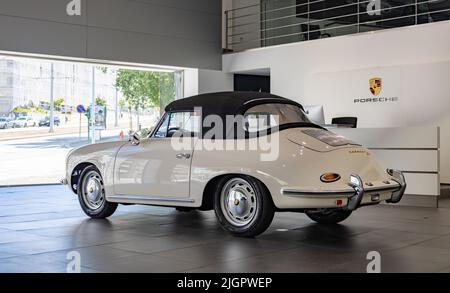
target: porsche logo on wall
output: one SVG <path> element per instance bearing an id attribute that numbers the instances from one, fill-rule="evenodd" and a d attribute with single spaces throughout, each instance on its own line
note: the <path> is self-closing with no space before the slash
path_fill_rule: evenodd
<path id="1" fill-rule="evenodd" d="M 369 80 L 369 82 L 370 92 L 375 96 L 376 96 L 380 93 L 382 86 L 382 82 L 381 78 L 377 77 L 375 77 Z"/>
<path id="2" fill-rule="evenodd" d="M 379 77 L 375 77 L 370 79 L 369 80 L 369 89 L 372 95 L 371 97 L 366 97 L 356 98 L 353 100 L 355 104 L 356 103 L 366 104 L 373 103 L 396 102 L 399 100 L 398 96 L 378 96 L 380 93 L 382 89 L 382 79 Z"/>

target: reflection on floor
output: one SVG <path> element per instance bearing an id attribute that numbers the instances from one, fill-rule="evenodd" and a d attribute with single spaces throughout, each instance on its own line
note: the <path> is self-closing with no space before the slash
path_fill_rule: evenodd
<path id="1" fill-rule="evenodd" d="M 244 239 L 231 237 L 219 227 L 213 212 L 198 212 L 182 213 L 170 208 L 135 206 L 121 206 L 113 217 L 108 220 L 89 220 L 79 209 L 76 197 L 61 186 L 42 186 L 34 187 L 0 188 L 0 272 L 65 272 L 67 265 L 67 252 L 78 251 L 81 256 L 82 272 L 365 272 L 368 263 L 367 252 L 375 250 L 381 254 L 381 268 L 383 272 L 450 272 L 450 208 L 417 208 L 389 206 L 369 207 L 359 210 L 341 225 L 323 226 L 313 223 L 302 214 L 288 213 L 278 213 L 270 229 L 257 239 Z M 440 206 L 450 206 L 446 201 Z"/>

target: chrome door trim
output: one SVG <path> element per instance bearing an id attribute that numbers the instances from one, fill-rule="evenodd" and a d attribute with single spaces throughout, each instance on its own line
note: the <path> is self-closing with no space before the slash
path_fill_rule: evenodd
<path id="1" fill-rule="evenodd" d="M 131 196 L 125 196 L 127 195 L 122 196 L 115 195 L 111 196 L 108 196 L 107 199 L 112 201 L 115 202 L 121 202 L 121 200 L 129 201 L 133 202 L 135 201 L 140 203 L 141 202 L 147 202 L 151 203 L 160 202 L 175 202 L 194 203 L 195 201 L 196 200 L 189 198 L 185 198 L 155 197 Z"/>

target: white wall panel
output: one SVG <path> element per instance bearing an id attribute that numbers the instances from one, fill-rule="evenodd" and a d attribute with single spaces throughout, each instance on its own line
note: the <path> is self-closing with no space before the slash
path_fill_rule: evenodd
<path id="1" fill-rule="evenodd" d="M 333 132 L 338 133 L 348 138 L 369 148 L 386 148 L 409 149 L 435 149 L 439 148 L 439 133 L 438 128 L 430 127 L 400 127 L 398 128 L 358 128 L 354 129 L 350 128 L 340 128 L 332 129 Z"/>
<path id="2" fill-rule="evenodd" d="M 371 152 L 378 160 L 382 162 L 384 166 L 401 170 L 405 170 L 415 172 L 439 172 L 439 161 L 438 152 L 433 150 L 394 150 L 376 149 L 372 149 Z"/>
<path id="3" fill-rule="evenodd" d="M 409 195 L 426 195 L 435 197 L 440 194 L 439 174 L 425 174 L 409 173 L 405 173 L 405 179 L 407 183 L 407 187 L 405 192 L 406 196 Z"/>
<path id="4" fill-rule="evenodd" d="M 440 178 L 439 145 L 440 135 L 439 128 L 433 127 L 406 127 L 404 128 L 341 128 L 331 129 L 331 131 L 344 136 L 370 149 L 374 156 L 387 168 L 397 169 L 403 171 L 408 185 L 405 193 L 409 195 L 419 195 L 436 196 L 440 195 Z"/>

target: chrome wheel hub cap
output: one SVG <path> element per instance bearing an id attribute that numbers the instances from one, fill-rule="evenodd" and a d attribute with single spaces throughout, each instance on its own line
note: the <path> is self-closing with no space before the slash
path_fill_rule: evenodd
<path id="1" fill-rule="evenodd" d="M 103 205 L 105 200 L 104 193 L 103 183 L 101 178 L 99 174 L 95 171 L 91 171 L 84 177 L 82 185 L 83 199 L 84 202 L 90 209 L 95 210 L 99 209 Z"/>
<path id="2" fill-rule="evenodd" d="M 257 199 L 254 191 L 251 185 L 245 180 L 241 178 L 235 178 L 228 181 L 223 187 L 221 195 L 221 206 L 223 214 L 228 221 L 235 226 L 244 226 L 250 223 L 253 219 L 256 213 L 257 205 Z"/>

